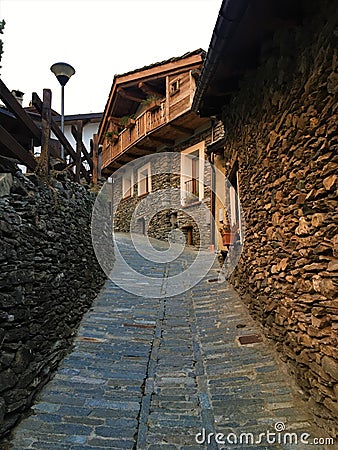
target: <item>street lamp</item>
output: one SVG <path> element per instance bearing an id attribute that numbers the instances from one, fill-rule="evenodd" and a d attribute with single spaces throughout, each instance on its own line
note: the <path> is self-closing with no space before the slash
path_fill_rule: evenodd
<path id="1" fill-rule="evenodd" d="M 54 74 L 58 80 L 61 86 L 61 128 L 63 134 L 64 132 L 64 87 L 70 78 L 71 76 L 75 74 L 75 70 L 70 64 L 59 62 L 52 65 L 50 69 Z M 62 145 L 61 150 L 61 158 L 64 159 L 64 149 Z"/>

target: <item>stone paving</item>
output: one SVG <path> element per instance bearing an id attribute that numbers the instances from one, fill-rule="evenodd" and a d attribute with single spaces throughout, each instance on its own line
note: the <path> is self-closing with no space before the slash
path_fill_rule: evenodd
<path id="1" fill-rule="evenodd" d="M 16 450 L 79 450 L 128 449 L 132 450 L 275 449 L 323 449 L 322 445 L 291 444 L 284 432 L 297 433 L 289 438 L 299 439 L 302 433 L 310 433 L 309 444 L 316 437 L 323 437 L 323 433 L 315 429 L 306 411 L 292 389 L 292 381 L 275 358 L 272 344 L 265 341 L 258 327 L 249 316 L 245 307 L 230 286 L 216 282 L 218 267 L 216 263 L 204 279 L 190 290 L 172 297 L 151 298 L 147 293 L 146 283 L 140 287 L 144 297 L 128 293 L 109 280 L 84 318 L 76 337 L 72 352 L 66 357 L 54 378 L 44 389 L 32 409 L 32 414 L 17 426 L 9 448 Z M 142 265 L 143 271 L 152 270 L 164 280 L 188 265 L 194 253 L 189 251 L 172 263 L 154 265 L 144 261 L 125 240 L 125 251 Z M 246 336 L 257 342 L 245 344 L 239 340 Z"/>

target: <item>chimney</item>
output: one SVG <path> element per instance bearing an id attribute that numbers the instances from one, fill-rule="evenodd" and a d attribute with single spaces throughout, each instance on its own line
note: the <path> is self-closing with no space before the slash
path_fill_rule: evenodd
<path id="1" fill-rule="evenodd" d="M 20 104 L 21 106 L 23 102 L 23 99 L 24 93 L 19 90 L 12 90 L 11 92 L 12 94 Z"/>

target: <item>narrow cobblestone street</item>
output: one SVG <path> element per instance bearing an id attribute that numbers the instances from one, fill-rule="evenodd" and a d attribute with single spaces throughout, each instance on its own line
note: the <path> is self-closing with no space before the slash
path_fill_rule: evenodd
<path id="1" fill-rule="evenodd" d="M 92 307 L 84 317 L 71 352 L 66 358 L 52 381 L 46 386 L 33 407 L 33 413 L 16 428 L 11 448 L 15 450 L 38 449 L 64 450 L 113 449 L 148 450 L 257 449 L 322 449 L 321 445 L 291 444 L 283 442 L 283 432 L 310 433 L 309 442 L 318 435 L 302 404 L 293 395 L 291 379 L 276 361 L 272 344 L 267 342 L 232 288 L 216 281 L 219 268 L 216 263 L 206 277 L 192 289 L 174 297 L 148 298 L 146 286 L 142 286 L 144 298 L 124 291 L 111 281 L 107 281 Z M 188 251 L 186 255 L 171 263 L 153 269 L 164 280 L 192 258 L 194 252 Z M 135 265 L 147 270 L 145 263 L 126 241 L 126 252 L 133 256 Z M 254 437 L 254 442 L 238 440 L 242 432 Z M 262 433 L 271 432 L 269 443 Z M 215 442 L 215 433 L 222 433 L 224 437 L 219 436 Z M 275 442 L 271 433 L 276 433 Z"/>

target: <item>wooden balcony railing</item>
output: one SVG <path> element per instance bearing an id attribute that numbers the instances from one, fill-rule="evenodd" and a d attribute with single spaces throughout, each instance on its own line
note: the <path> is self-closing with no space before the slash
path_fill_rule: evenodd
<path id="1" fill-rule="evenodd" d="M 103 144 L 102 159 L 102 167 L 105 167 L 119 155 L 127 150 L 131 147 L 138 141 L 152 131 L 167 122 L 166 111 L 166 100 L 163 100 L 158 108 L 150 110 L 144 111 L 140 116 L 135 119 L 135 124 L 130 128 L 126 128 L 119 134 L 117 139 L 108 138 L 106 137 Z"/>

